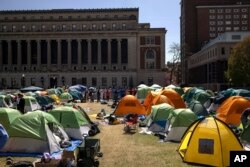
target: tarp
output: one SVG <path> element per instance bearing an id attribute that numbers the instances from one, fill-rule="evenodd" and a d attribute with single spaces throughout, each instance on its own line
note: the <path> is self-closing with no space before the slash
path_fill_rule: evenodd
<path id="1" fill-rule="evenodd" d="M 21 88 L 20 91 L 23 92 L 27 92 L 32 91 L 30 92 L 41 91 L 45 89 L 40 87 L 34 86 L 28 86 L 30 87 Z"/>
<path id="2" fill-rule="evenodd" d="M 230 151 L 243 151 L 243 148 L 240 142 L 231 129 L 223 122 L 219 120 L 214 117 L 205 117 L 196 121 L 191 125 L 189 127 L 185 133 L 183 137 L 179 146 L 178 151 L 180 155 L 184 162 L 194 163 L 199 164 L 213 166 L 218 166 L 222 167 L 230 165 Z"/>

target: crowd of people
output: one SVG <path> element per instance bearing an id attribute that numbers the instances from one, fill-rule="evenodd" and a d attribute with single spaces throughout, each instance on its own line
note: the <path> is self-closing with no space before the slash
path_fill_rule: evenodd
<path id="1" fill-rule="evenodd" d="M 93 102 L 96 100 L 98 102 L 102 101 L 100 100 L 108 101 L 110 100 L 117 101 L 126 95 L 130 94 L 131 95 L 135 95 L 137 91 L 136 90 L 135 88 L 126 89 L 122 88 L 105 88 L 103 89 L 89 89 L 89 90 L 85 92 L 85 96 L 86 100 L 90 100 L 88 101 Z"/>

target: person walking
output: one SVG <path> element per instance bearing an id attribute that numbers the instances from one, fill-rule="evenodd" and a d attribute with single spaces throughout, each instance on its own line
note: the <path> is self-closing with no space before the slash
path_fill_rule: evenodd
<path id="1" fill-rule="evenodd" d="M 25 99 L 23 98 L 23 94 L 21 93 L 18 94 L 17 105 L 17 109 L 23 114 L 25 114 L 24 107 L 25 109 Z"/>

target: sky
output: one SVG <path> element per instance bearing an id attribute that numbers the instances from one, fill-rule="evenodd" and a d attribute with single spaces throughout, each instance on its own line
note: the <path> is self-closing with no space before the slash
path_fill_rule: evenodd
<path id="1" fill-rule="evenodd" d="M 139 23 L 150 23 L 151 28 L 164 28 L 167 30 L 165 38 L 166 48 L 166 62 L 172 60 L 172 56 L 169 52 L 169 48 L 171 44 L 176 43 L 180 44 L 180 26 L 179 22 L 180 12 L 180 0 L 0 0 L 0 10 L 23 10 L 46 9 L 89 9 L 112 8 L 139 8 Z"/>

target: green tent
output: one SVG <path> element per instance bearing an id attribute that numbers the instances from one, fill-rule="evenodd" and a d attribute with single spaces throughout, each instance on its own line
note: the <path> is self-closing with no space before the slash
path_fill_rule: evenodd
<path id="1" fill-rule="evenodd" d="M 11 108 L 15 105 L 12 103 L 11 96 L 9 95 L 0 95 L 0 107 L 11 107 Z"/>
<path id="2" fill-rule="evenodd" d="M 151 87 L 140 87 L 142 88 L 138 88 L 137 93 L 136 95 L 138 99 L 143 99 L 144 100 L 148 94 L 149 92 L 153 90 Z"/>
<path id="3" fill-rule="evenodd" d="M 25 101 L 25 109 L 24 107 L 25 112 L 33 111 L 38 110 L 42 109 L 41 108 L 41 107 L 35 97 L 31 96 L 25 96 L 23 97 Z"/>
<path id="4" fill-rule="evenodd" d="M 250 123 L 248 123 L 248 124 L 244 129 L 241 135 L 240 134 L 240 138 L 243 144 L 248 146 L 249 148 L 250 146 Z"/>
<path id="5" fill-rule="evenodd" d="M 11 123 L 18 117 L 22 115 L 18 110 L 10 108 L 0 108 L 0 124 L 2 124 L 6 130 L 7 132 L 8 130 L 8 129 Z"/>
<path id="6" fill-rule="evenodd" d="M 165 127 L 167 122 L 167 118 L 168 118 L 170 113 L 174 110 L 173 106 L 170 105 L 166 103 L 161 103 L 163 104 L 153 105 L 151 111 L 151 112 L 149 116 L 147 116 L 146 120 L 145 120 L 148 127 L 148 130 L 153 131 L 151 132 L 158 133 L 163 132 L 165 131 Z"/>
<path id="7" fill-rule="evenodd" d="M 61 140 L 65 140 L 69 139 L 66 133 L 56 119 L 52 115 L 42 111 L 37 110 L 33 112 L 29 112 L 18 117 L 12 122 L 8 130 L 8 133 L 10 138 L 1 151 L 4 152 L 10 152 L 33 153 L 42 153 L 47 152 L 51 153 L 56 152 L 61 150 L 60 145 Z"/>
<path id="8" fill-rule="evenodd" d="M 49 113 L 55 117 L 59 123 L 61 123 L 69 137 L 73 138 L 74 139 L 83 139 L 85 134 L 87 136 L 90 129 L 90 122 L 84 116 L 80 111 L 72 107 L 68 106 L 60 106 L 50 111 Z"/>
<path id="9" fill-rule="evenodd" d="M 170 114 L 168 118 L 167 132 L 168 132 L 166 140 L 173 141 L 181 141 L 181 139 L 183 135 L 189 126 L 198 119 L 198 118 L 194 112 L 189 109 L 183 108 L 179 109 L 176 109 L 172 112 Z"/>
<path id="10" fill-rule="evenodd" d="M 60 98 L 62 102 L 68 102 L 73 100 L 73 99 L 72 95 L 68 92 L 62 92 L 64 93 L 60 94 L 59 98 Z"/>

